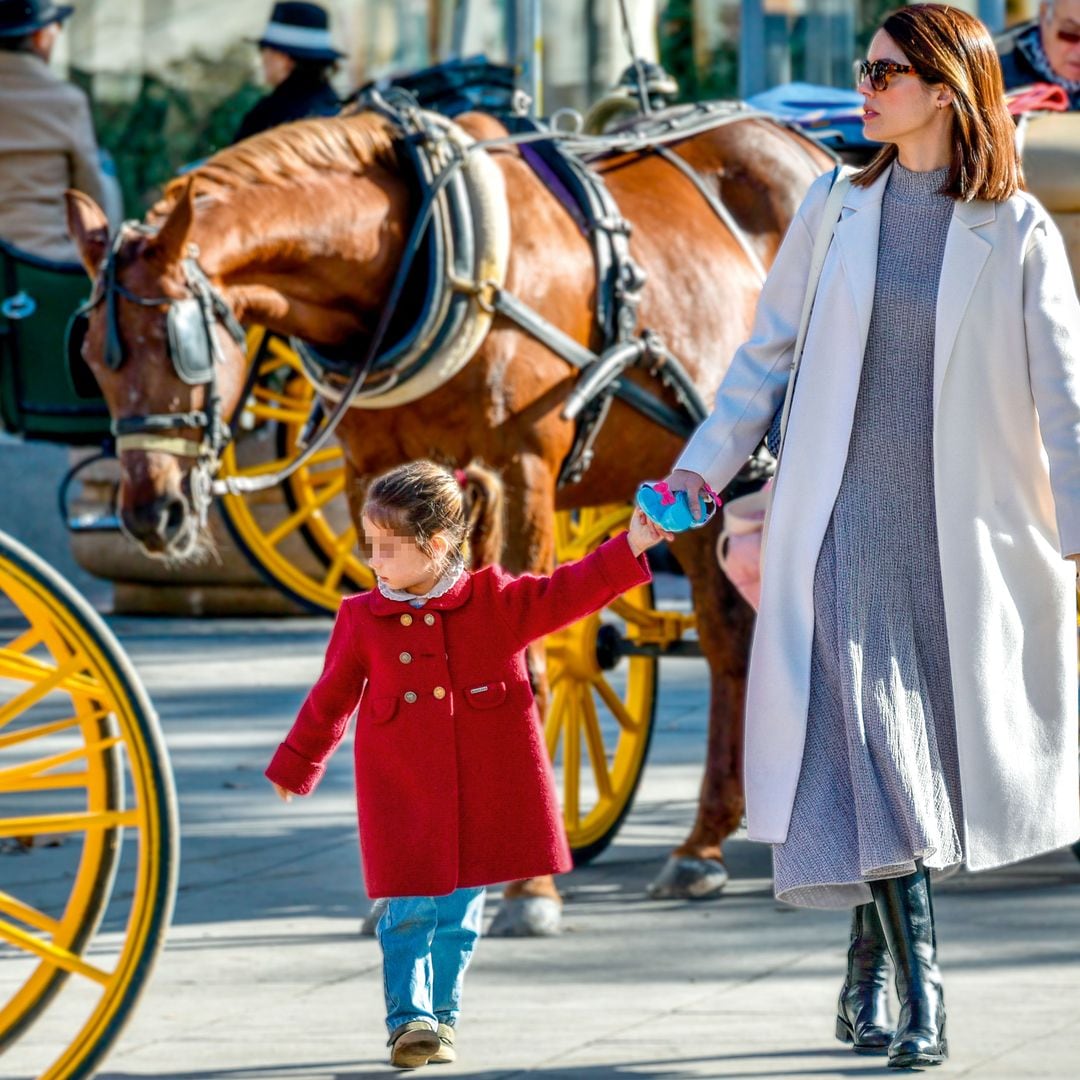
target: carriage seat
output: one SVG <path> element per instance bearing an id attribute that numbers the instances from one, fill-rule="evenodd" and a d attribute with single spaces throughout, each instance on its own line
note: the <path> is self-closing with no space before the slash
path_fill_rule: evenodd
<path id="1" fill-rule="evenodd" d="M 109 414 L 93 376 L 78 351 L 83 335 L 73 334 L 74 354 L 69 358 L 67 347 L 67 328 L 75 312 L 90 292 L 91 284 L 82 264 L 58 262 L 31 254 L 0 240 L 0 428 L 23 437 L 78 445 L 100 443 L 109 436 Z"/>

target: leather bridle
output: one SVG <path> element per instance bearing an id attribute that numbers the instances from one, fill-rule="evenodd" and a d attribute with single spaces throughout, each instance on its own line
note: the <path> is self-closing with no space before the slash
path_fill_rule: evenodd
<path id="1" fill-rule="evenodd" d="M 206 385 L 205 409 L 176 413 L 153 413 L 117 418 L 110 423 L 118 454 L 131 450 L 155 451 L 196 459 L 191 471 L 191 499 L 201 526 L 205 523 L 212 496 L 212 480 L 232 431 L 223 416 L 215 369 L 224 359 L 213 330 L 219 322 L 238 345 L 243 346 L 247 336 L 220 291 L 215 288 L 197 261 L 198 248 L 189 244 L 188 253 L 180 262 L 181 271 L 191 296 L 179 298 L 164 296 L 144 297 L 132 292 L 117 280 L 117 259 L 127 228 L 150 236 L 154 232 L 137 221 L 124 222 L 113 238 L 90 299 L 78 310 L 83 316 L 104 303 L 106 318 L 104 360 L 110 370 L 119 371 L 126 359 L 119 330 L 118 305 L 121 299 L 145 308 L 166 308 L 168 354 L 176 374 L 186 385 Z M 190 428 L 201 432 L 197 441 L 169 433 Z"/>

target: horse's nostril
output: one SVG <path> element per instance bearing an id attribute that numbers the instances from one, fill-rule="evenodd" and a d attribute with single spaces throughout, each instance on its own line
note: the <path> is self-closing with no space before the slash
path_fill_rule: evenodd
<path id="1" fill-rule="evenodd" d="M 167 541 L 172 539 L 183 529 L 186 515 L 186 507 L 183 499 L 179 497 L 174 497 L 167 500 L 162 517 L 162 532 Z"/>

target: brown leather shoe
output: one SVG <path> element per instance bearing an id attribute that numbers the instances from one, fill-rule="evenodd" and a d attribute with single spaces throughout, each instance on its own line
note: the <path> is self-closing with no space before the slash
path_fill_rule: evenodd
<path id="1" fill-rule="evenodd" d="M 455 1046 L 455 1031 L 453 1027 L 440 1023 L 437 1032 L 440 1045 L 438 1050 L 429 1060 L 429 1064 L 453 1063 L 457 1058 Z"/>
<path id="2" fill-rule="evenodd" d="M 388 1044 L 391 1048 L 390 1057 L 390 1064 L 395 1067 L 405 1069 L 414 1069 L 425 1065 L 441 1048 L 440 1038 L 425 1021 L 413 1021 L 400 1026 L 391 1035 Z"/>

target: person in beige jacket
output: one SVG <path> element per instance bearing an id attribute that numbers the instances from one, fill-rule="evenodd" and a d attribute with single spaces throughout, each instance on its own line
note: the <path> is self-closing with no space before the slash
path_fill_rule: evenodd
<path id="1" fill-rule="evenodd" d="M 55 261 L 78 262 L 78 253 L 67 234 L 64 195 L 66 188 L 75 188 L 89 195 L 101 206 L 109 201 L 100 166 L 88 102 L 81 90 L 57 76 L 47 64 L 63 23 L 73 9 L 43 0 L 0 0 L 0 238 L 20 249 Z"/>

